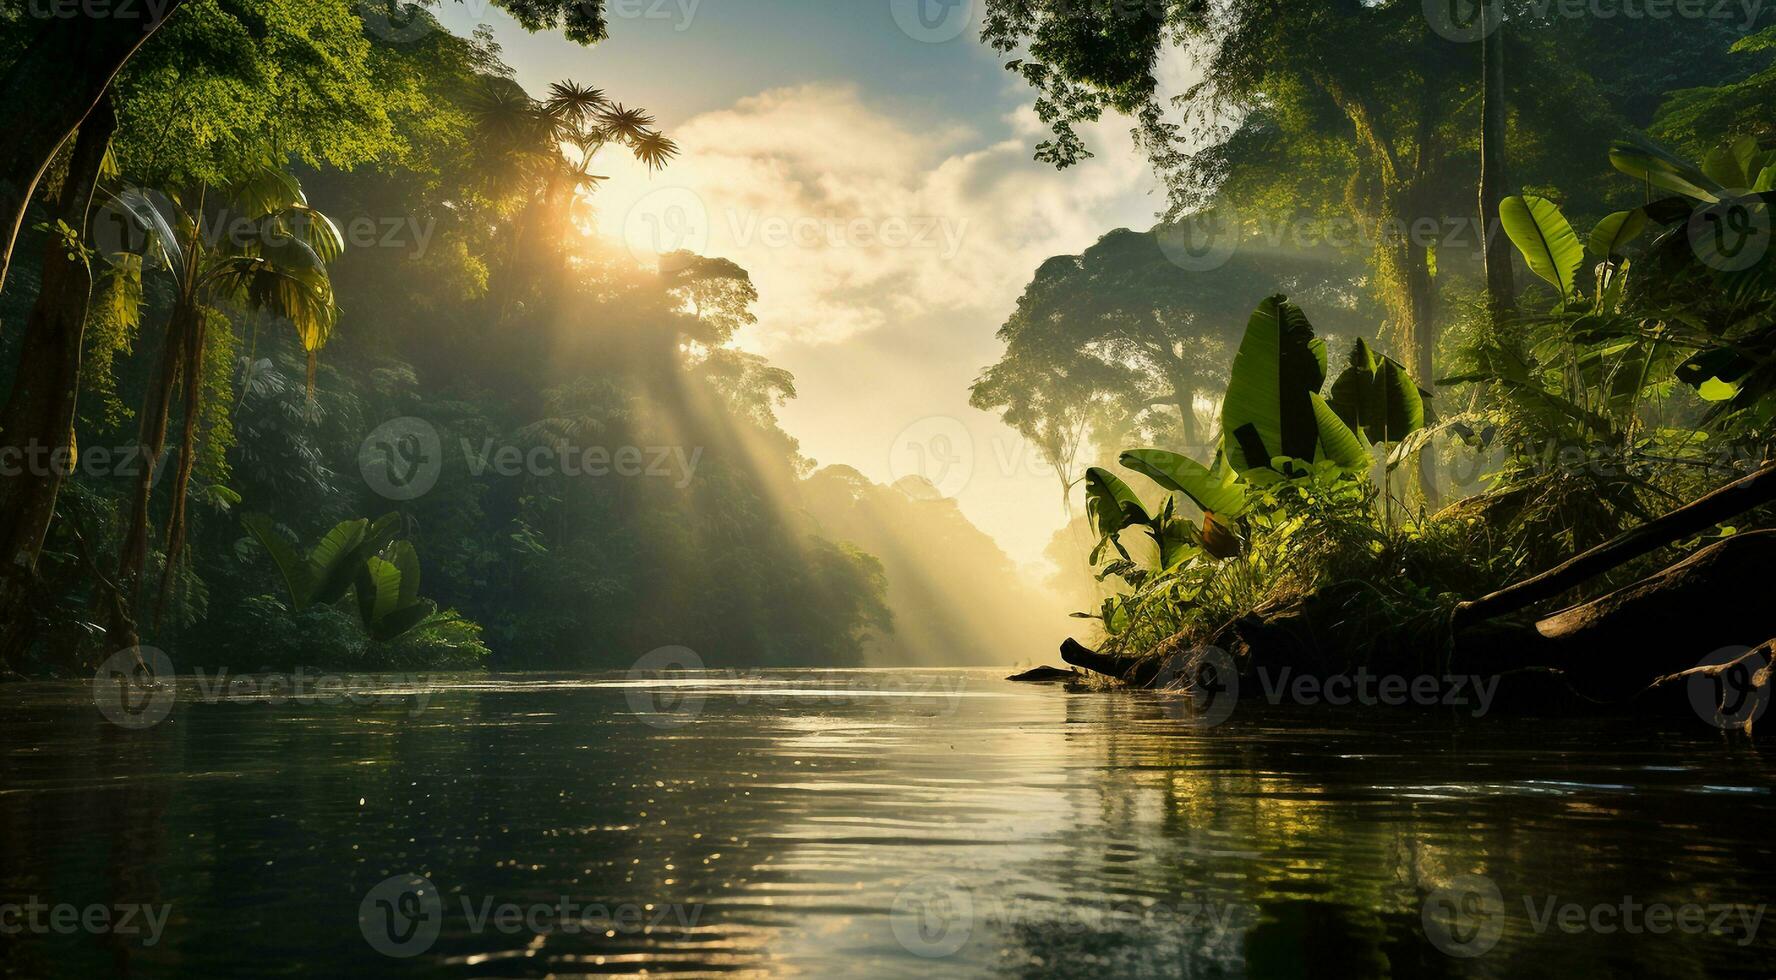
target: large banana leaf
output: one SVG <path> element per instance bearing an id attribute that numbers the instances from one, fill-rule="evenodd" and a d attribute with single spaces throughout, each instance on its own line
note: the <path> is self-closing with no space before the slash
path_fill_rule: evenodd
<path id="1" fill-rule="evenodd" d="M 1615 212 L 1605 217 L 1595 227 L 1588 241 L 1588 248 L 1594 256 L 1612 259 L 1622 256 L 1624 248 L 1644 231 L 1647 221 L 1645 212 L 1639 208 L 1631 210 Z"/>
<path id="2" fill-rule="evenodd" d="M 1316 421 L 1320 454 L 1318 458 L 1330 460 L 1343 470 L 1354 472 L 1366 471 L 1372 462 L 1367 448 L 1351 428 L 1344 423 L 1321 395 L 1314 393 L 1309 396 Z"/>
<path id="3" fill-rule="evenodd" d="M 1160 554 L 1160 567 L 1162 571 L 1170 571 L 1202 553 L 1203 538 L 1202 533 L 1195 525 L 1183 520 L 1173 520 L 1166 523 L 1157 538 Z"/>
<path id="4" fill-rule="evenodd" d="M 1570 224 L 1553 203 L 1543 198 L 1531 196 L 1517 197 L 1507 197 L 1500 204 L 1501 223 L 1508 236 L 1524 257 L 1533 272 L 1560 290 L 1563 300 L 1574 295 L 1577 271 L 1584 261 L 1584 250 Z"/>
<path id="5" fill-rule="evenodd" d="M 1102 467 L 1092 467 L 1086 473 L 1087 515 L 1094 532 L 1101 537 L 1113 534 L 1133 524 L 1147 524 L 1152 519 L 1137 495 L 1131 488 L 1112 473 Z"/>
<path id="6" fill-rule="evenodd" d="M 1727 190 L 1743 190 L 1752 188 L 1764 166 L 1764 154 L 1760 151 L 1756 137 L 1745 136 L 1716 146 L 1705 156 L 1701 169 L 1705 174 Z"/>
<path id="7" fill-rule="evenodd" d="M 1221 456 L 1217 457 L 1215 469 L 1208 468 L 1184 455 L 1155 449 L 1125 451 L 1120 458 L 1121 465 L 1146 476 L 1164 488 L 1187 496 L 1204 512 L 1231 519 L 1243 513 L 1247 506 L 1247 490 Z"/>
<path id="8" fill-rule="evenodd" d="M 1636 139 L 1614 143 L 1609 153 L 1611 163 L 1617 170 L 1657 187 L 1673 191 L 1698 200 L 1714 203 L 1722 199 L 1727 189 L 1695 165 L 1648 141 Z"/>
<path id="9" fill-rule="evenodd" d="M 1132 489 L 1108 470 L 1094 466 L 1086 472 L 1086 507 L 1088 523 L 1099 540 L 1090 557 L 1091 564 L 1096 565 L 1106 545 L 1115 545 L 1119 553 L 1126 554 L 1116 537 L 1119 532 L 1132 525 L 1153 525 L 1153 519 Z"/>
<path id="10" fill-rule="evenodd" d="M 422 600 L 414 604 L 397 609 L 382 618 L 371 630 L 372 638 L 378 641 L 385 642 L 395 639 L 422 625 L 437 613 L 436 607 L 429 600 Z"/>
<path id="11" fill-rule="evenodd" d="M 390 547 L 390 559 L 400 573 L 400 584 L 398 608 L 405 608 L 419 602 L 420 569 L 417 553 L 409 541 L 399 541 Z"/>
<path id="12" fill-rule="evenodd" d="M 337 603 L 356 583 L 359 567 L 381 552 L 393 539 L 402 524 L 399 515 L 391 514 L 372 522 L 361 519 L 340 524 L 326 535 L 310 556 L 311 574 L 317 585 L 310 601 L 323 604 Z"/>
<path id="13" fill-rule="evenodd" d="M 264 515 L 247 515 L 242 518 L 242 524 L 264 547 L 278 569 L 292 600 L 292 608 L 299 612 L 307 607 L 315 586 L 310 563 L 299 555 L 287 540 L 276 530 L 274 522 Z"/>
<path id="14" fill-rule="evenodd" d="M 362 519 L 340 523 L 325 535 L 310 554 L 309 565 L 315 588 L 311 596 L 312 601 L 325 605 L 339 601 L 354 584 L 358 563 L 353 561 L 365 537 L 370 522 Z"/>
<path id="15" fill-rule="evenodd" d="M 1222 411 L 1225 455 L 1239 473 L 1272 468 L 1274 459 L 1314 459 L 1319 430 L 1310 396 L 1319 391 L 1326 377 L 1326 349 L 1303 313 L 1279 294 L 1263 301 L 1251 317 L 1234 363 Z"/>
<path id="16" fill-rule="evenodd" d="M 373 555 L 359 566 L 354 584 L 361 618 L 367 631 L 374 631 L 377 625 L 398 608 L 402 587 L 401 572 L 393 563 Z"/>
<path id="17" fill-rule="evenodd" d="M 1346 426 L 1362 432 L 1370 443 L 1379 445 L 1398 441 L 1425 425 L 1424 394 L 1401 364 L 1375 351 L 1359 337 L 1350 357 L 1350 365 L 1333 382 L 1329 404 Z"/>

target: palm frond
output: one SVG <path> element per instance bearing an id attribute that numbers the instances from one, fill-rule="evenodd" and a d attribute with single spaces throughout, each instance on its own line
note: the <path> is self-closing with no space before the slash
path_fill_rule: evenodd
<path id="1" fill-rule="evenodd" d="M 636 159 L 644 163 L 649 171 L 662 170 L 679 152 L 678 144 L 658 131 L 648 131 L 630 140 L 629 144 Z"/>

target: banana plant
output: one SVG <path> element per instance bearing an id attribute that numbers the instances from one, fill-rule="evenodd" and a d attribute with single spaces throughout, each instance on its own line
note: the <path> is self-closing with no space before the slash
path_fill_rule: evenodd
<path id="1" fill-rule="evenodd" d="M 1303 312 L 1280 294 L 1265 299 L 1252 315 L 1234 362 L 1222 410 L 1223 434 L 1221 451 L 1232 468 L 1246 479 L 1266 483 L 1309 475 L 1317 463 L 1355 472 L 1369 467 L 1368 449 L 1320 393 L 1327 376 L 1327 351 Z"/>
<path id="2" fill-rule="evenodd" d="M 1654 188 L 1674 195 L 1651 201 L 1640 210 L 1663 229 L 1647 249 L 1643 261 L 1655 274 L 1648 304 L 1685 308 L 1677 324 L 1700 329 L 1693 356 L 1677 370 L 1677 377 L 1723 410 L 1758 408 L 1766 418 L 1776 414 L 1776 243 L 1771 240 L 1776 207 L 1776 149 L 1766 149 L 1750 136 L 1720 143 L 1697 164 L 1646 141 L 1618 141 L 1609 153 L 1616 169 L 1642 182 L 1650 198 Z"/>
<path id="3" fill-rule="evenodd" d="M 406 634 L 435 614 L 435 605 L 419 597 L 420 572 L 417 555 L 410 542 L 394 540 L 402 519 L 392 513 L 373 522 L 361 519 L 341 523 L 326 534 L 304 559 L 264 515 L 247 515 L 241 522 L 267 551 L 284 580 L 294 610 L 299 612 L 313 605 L 333 605 L 343 600 L 348 592 L 355 592 L 356 604 L 366 632 L 377 641 L 389 641 Z"/>
<path id="4" fill-rule="evenodd" d="M 1241 522 L 1264 487 L 1302 478 L 1345 478 L 1365 473 L 1374 464 L 1370 447 L 1399 442 L 1425 426 L 1425 394 L 1398 363 L 1377 353 L 1360 339 L 1344 372 L 1333 382 L 1330 399 L 1320 393 L 1326 378 L 1326 348 L 1303 313 L 1281 295 L 1267 298 L 1252 315 L 1238 354 L 1223 408 L 1223 446 L 1209 467 L 1179 453 L 1149 448 L 1127 450 L 1119 459 L 1120 465 L 1193 502 L 1205 514 L 1201 527 L 1173 517 L 1171 496 L 1158 514 L 1148 511 L 1135 491 L 1107 470 L 1095 467 L 1087 473 L 1087 516 L 1099 540 L 1090 560 L 1097 565 L 1106 547 L 1115 547 L 1126 563 L 1130 557 L 1116 537 L 1126 528 L 1144 527 L 1158 545 L 1162 572 L 1200 553 L 1224 560 L 1242 552 Z"/>

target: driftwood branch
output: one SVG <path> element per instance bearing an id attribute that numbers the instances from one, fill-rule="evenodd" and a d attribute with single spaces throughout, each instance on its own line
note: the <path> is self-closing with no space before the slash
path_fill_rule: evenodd
<path id="1" fill-rule="evenodd" d="M 1644 525 L 1635 528 L 1548 571 L 1474 601 L 1463 603 L 1455 611 L 1455 624 L 1457 628 L 1520 611 L 1532 605 L 1556 597 L 1594 577 L 1676 541 L 1698 533 L 1753 508 L 1776 501 L 1776 464 L 1772 464 Z"/>

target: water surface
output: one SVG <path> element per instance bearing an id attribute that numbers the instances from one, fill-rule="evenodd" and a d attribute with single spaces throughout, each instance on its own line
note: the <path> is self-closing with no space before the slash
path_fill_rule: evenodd
<path id="1" fill-rule="evenodd" d="M 1753 918 L 1776 893 L 1776 781 L 1769 753 L 1703 726 L 1555 722 L 1401 710 L 1247 708 L 1206 729 L 1163 696 L 1018 685 L 975 671 L 785 671 L 636 682 L 616 676 L 397 679 L 294 704 L 272 689 L 224 691 L 183 680 L 166 720 L 133 728 L 106 721 L 85 684 L 0 687 L 0 909 L 0 972 L 17 976 L 344 976 L 1285 977 L 1767 976 L 1776 960 L 1776 922 Z M 159 937 L 18 927 L 29 904 L 165 910 Z"/>

